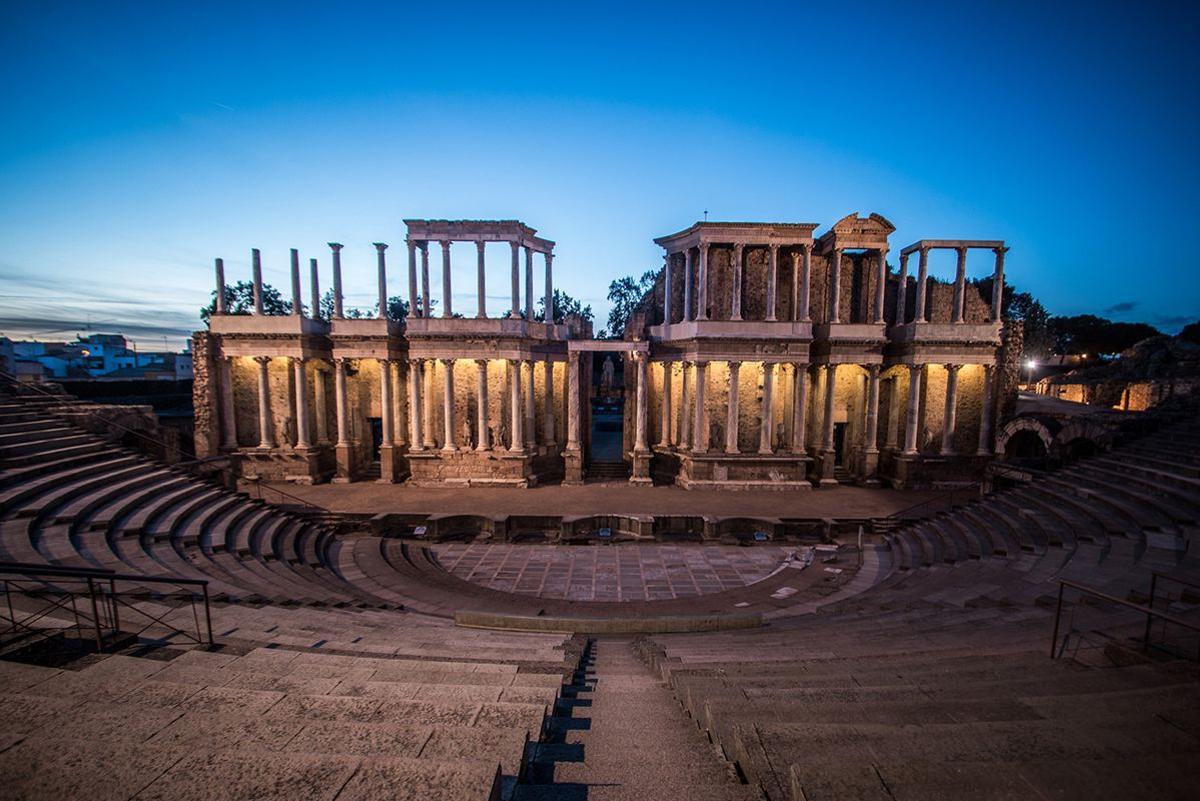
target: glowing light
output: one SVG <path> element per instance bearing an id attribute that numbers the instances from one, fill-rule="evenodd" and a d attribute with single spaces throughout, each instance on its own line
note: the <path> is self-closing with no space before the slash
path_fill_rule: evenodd
<path id="1" fill-rule="evenodd" d="M 1033 369 L 1037 367 L 1037 362 L 1031 359 L 1026 361 L 1025 366 L 1029 369 Z"/>

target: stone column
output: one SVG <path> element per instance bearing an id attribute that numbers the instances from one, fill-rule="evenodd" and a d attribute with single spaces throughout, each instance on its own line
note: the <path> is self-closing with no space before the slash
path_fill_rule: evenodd
<path id="1" fill-rule="evenodd" d="M 678 448 L 690 448 L 691 442 L 691 422 L 693 414 L 691 408 L 688 377 L 689 373 L 689 363 L 684 360 L 681 364 L 681 397 L 679 421 L 679 432 L 677 440 Z"/>
<path id="2" fill-rule="evenodd" d="M 521 362 L 516 359 L 509 360 L 510 394 L 510 453 L 524 453 L 524 415 L 522 406 L 521 369 Z"/>
<path id="3" fill-rule="evenodd" d="M 879 449 L 878 444 L 878 430 L 881 364 L 872 364 L 867 366 L 868 374 L 866 420 L 864 435 L 864 462 L 863 467 L 864 477 L 871 479 L 876 475 L 878 468 Z"/>
<path id="4" fill-rule="evenodd" d="M 708 294 L 707 282 L 708 276 L 708 254 L 709 244 L 703 241 L 699 245 L 699 274 L 698 279 L 696 320 L 708 321 L 708 304 L 707 300 Z"/>
<path id="5" fill-rule="evenodd" d="M 274 447 L 270 398 L 269 367 L 270 357 L 260 356 L 254 358 L 258 365 L 258 403 L 260 442 L 258 447 L 262 449 L 269 449 Z"/>
<path id="6" fill-rule="evenodd" d="M 725 452 L 729 454 L 737 454 L 739 450 L 738 440 L 739 418 L 739 396 L 740 362 L 732 361 L 728 363 L 728 395 Z"/>
<path id="7" fill-rule="evenodd" d="M 777 301 L 778 266 L 778 256 L 779 244 L 769 244 L 769 275 L 766 296 L 767 311 L 765 320 L 770 321 L 777 321 L 776 309 Z"/>
<path id="8" fill-rule="evenodd" d="M 1004 283 L 1004 264 L 1007 247 L 994 248 L 995 258 L 995 267 L 993 279 L 993 290 L 991 302 L 991 321 L 996 322 L 1001 320 Z"/>
<path id="9" fill-rule="evenodd" d="M 547 324 L 554 324 L 555 320 L 554 307 L 552 266 L 553 258 L 553 254 L 548 251 L 544 253 L 545 279 L 545 290 L 544 303 L 545 307 L 544 320 Z"/>
<path id="10" fill-rule="evenodd" d="M 709 448 L 709 430 L 706 405 L 706 374 L 707 362 L 697 361 L 695 365 L 695 417 L 692 449 L 694 453 L 706 453 Z"/>
<path id="11" fill-rule="evenodd" d="M 391 448 L 394 436 L 393 406 L 391 396 L 391 384 L 389 379 L 390 363 L 388 359 L 377 359 L 380 377 L 380 416 L 382 433 L 381 438 L 381 448 Z"/>
<path id="12" fill-rule="evenodd" d="M 444 443 L 441 451 L 452 452 L 457 450 L 455 439 L 455 405 L 454 382 L 454 359 L 442 359 L 443 373 L 443 433 Z"/>
<path id="13" fill-rule="evenodd" d="M 333 286 L 333 301 L 334 305 L 333 314 L 333 319 L 344 319 L 342 283 L 340 253 L 343 246 L 341 243 L 332 242 L 328 244 L 332 252 Z"/>
<path id="14" fill-rule="evenodd" d="M 392 360 L 388 373 L 388 381 L 392 388 L 393 426 L 393 444 L 398 448 L 402 448 L 407 445 L 406 398 L 406 390 L 403 377 L 403 360 Z"/>
<path id="15" fill-rule="evenodd" d="M 942 455 L 949 455 L 954 453 L 954 439 L 956 427 L 957 383 L 958 373 L 962 365 L 954 364 L 948 364 L 944 366 L 947 371 L 944 418 L 941 451 Z"/>
<path id="16" fill-rule="evenodd" d="M 254 314 L 259 315 L 264 314 L 261 257 L 259 249 L 255 248 L 252 251 L 252 268 L 253 304 Z"/>
<path id="17" fill-rule="evenodd" d="M 661 418 L 660 422 L 661 432 L 659 445 L 664 448 L 668 448 L 671 442 L 672 416 L 671 412 L 672 394 L 672 380 L 673 364 L 669 361 L 662 361 L 663 375 L 661 397 Z"/>
<path id="18" fill-rule="evenodd" d="M 421 281 L 422 303 L 422 316 L 428 318 L 431 313 L 430 281 L 429 264 L 428 241 L 420 241 L 419 246 L 421 253 Z"/>
<path id="19" fill-rule="evenodd" d="M 533 288 L 533 249 L 527 245 L 525 248 L 525 316 L 527 321 L 532 321 L 534 317 Z"/>
<path id="20" fill-rule="evenodd" d="M 231 450 L 236 450 L 238 446 L 232 376 L 232 357 L 222 356 L 220 360 L 220 373 L 219 377 L 220 389 L 222 433 L 222 447 Z"/>
<path id="21" fill-rule="evenodd" d="M 810 305 L 811 267 L 811 245 L 804 243 L 801 247 L 802 269 L 799 283 L 798 320 L 802 322 L 811 322 Z"/>
<path id="22" fill-rule="evenodd" d="M 808 386 L 808 365 L 804 363 L 794 363 L 794 379 L 795 383 L 793 395 L 792 422 L 792 443 L 791 448 L 793 455 L 800 456 L 804 455 L 806 451 L 806 421 Z"/>
<path id="23" fill-rule="evenodd" d="M 296 439 L 295 448 L 300 449 L 308 449 L 312 447 L 309 430 L 309 417 L 307 401 L 307 378 L 304 358 L 293 358 L 293 367 L 295 391 Z"/>
<path id="24" fill-rule="evenodd" d="M 908 270 L 908 254 L 901 253 L 899 267 L 898 289 L 895 308 L 896 313 L 895 318 L 895 325 L 901 325 L 905 324 L 906 303 L 906 294 Z"/>
<path id="25" fill-rule="evenodd" d="M 921 248 L 919 252 L 919 261 L 917 289 L 914 312 L 914 323 L 926 322 L 926 303 L 928 268 L 928 248 Z"/>
<path id="26" fill-rule="evenodd" d="M 776 364 L 763 362 L 763 394 L 761 414 L 759 453 L 765 455 L 774 454 L 774 425 L 773 392 L 775 370 Z"/>
<path id="27" fill-rule="evenodd" d="M 568 358 L 568 411 L 567 440 L 566 447 L 568 451 L 580 451 L 580 439 L 579 435 L 581 412 L 580 383 L 580 357 L 578 352 L 570 352 Z"/>
<path id="28" fill-rule="evenodd" d="M 487 317 L 486 308 L 486 283 L 485 254 L 486 242 L 482 241 L 476 241 L 477 253 L 477 308 L 476 319 L 484 319 Z"/>
<path id="29" fill-rule="evenodd" d="M 536 402 L 534 364 L 532 361 L 524 361 L 522 365 L 522 379 L 525 383 L 523 398 L 525 425 L 524 429 L 526 446 L 531 449 L 536 449 L 537 442 L 536 421 Z"/>
<path id="30" fill-rule="evenodd" d="M 388 246 L 383 243 L 372 243 L 377 251 L 378 305 L 377 318 L 382 319 L 387 319 L 387 292 L 386 269 L 386 261 L 385 252 Z"/>
<path id="31" fill-rule="evenodd" d="M 296 316 L 303 316 L 303 305 L 298 250 L 293 247 L 290 251 L 290 273 L 292 293 L 292 314 Z"/>
<path id="32" fill-rule="evenodd" d="M 422 361 L 418 359 L 411 359 L 408 366 L 409 392 L 410 452 L 420 452 L 425 450 L 424 443 L 422 365 Z"/>
<path id="33" fill-rule="evenodd" d="M 475 450 L 481 452 L 489 451 L 491 446 L 490 437 L 490 414 L 488 406 L 488 361 L 484 359 L 476 359 L 477 375 L 477 440 Z"/>
<path id="34" fill-rule="evenodd" d="M 543 423 L 543 441 L 548 448 L 553 449 L 556 444 L 556 421 L 554 395 L 554 363 L 548 358 L 543 362 L 544 384 L 544 393 L 545 397 Z"/>
<path id="35" fill-rule="evenodd" d="M 435 408 L 436 391 L 434 386 L 436 362 L 434 359 L 423 360 L 424 370 L 423 377 L 422 394 L 424 405 L 424 441 L 426 449 L 432 449 L 436 447 L 435 425 L 436 421 L 434 412 Z"/>
<path id="36" fill-rule="evenodd" d="M 314 374 L 314 407 L 316 419 L 316 445 L 325 446 L 329 444 L 329 435 L 327 413 L 327 403 L 326 370 L 321 362 L 317 362 Z"/>
<path id="37" fill-rule="evenodd" d="M 840 268 L 842 253 L 842 249 L 834 249 L 830 256 L 830 278 L 828 283 L 829 293 L 829 323 L 840 323 Z"/>
<path id="38" fill-rule="evenodd" d="M 227 310 L 225 292 L 225 280 L 223 259 L 217 257 L 214 262 L 215 270 L 215 281 L 216 285 L 215 306 L 215 314 L 225 314 Z"/>
<path id="39" fill-rule="evenodd" d="M 977 455 L 984 456 L 992 455 L 991 437 L 991 431 L 994 383 L 994 365 L 988 363 L 984 368 L 984 378 Z"/>
<path id="40" fill-rule="evenodd" d="M 520 256 L 520 242 L 510 242 L 512 252 L 511 255 L 511 288 L 512 302 L 509 316 L 514 319 L 521 317 L 520 298 L 520 278 L 519 274 L 520 270 L 519 262 Z"/>
<path id="41" fill-rule="evenodd" d="M 874 322 L 877 324 L 886 322 L 884 310 L 886 286 L 888 274 L 887 263 L 887 248 L 880 248 L 877 255 L 878 260 L 877 281 L 874 309 Z"/>
<path id="42" fill-rule="evenodd" d="M 890 380 L 890 385 L 887 432 L 885 442 L 885 447 L 890 450 L 896 450 L 899 435 L 900 407 L 899 378 L 894 375 Z"/>
<path id="43" fill-rule="evenodd" d="M 421 316 L 420 302 L 418 292 L 416 254 L 417 244 L 415 240 L 407 239 L 408 265 L 408 288 L 409 316 L 414 317 Z"/>
<path id="44" fill-rule="evenodd" d="M 648 413 L 648 354 L 641 352 L 634 352 L 632 355 L 637 371 L 635 430 L 635 439 L 634 450 L 638 452 L 645 452 L 649 450 L 647 439 Z"/>
<path id="45" fill-rule="evenodd" d="M 952 323 L 960 323 L 964 321 L 965 288 L 967 253 L 967 247 L 956 247 L 957 255 L 956 274 L 954 287 Z"/>
<path id="46" fill-rule="evenodd" d="M 350 437 L 349 414 L 347 392 L 347 358 L 335 358 L 335 409 L 337 432 L 337 438 L 335 448 L 336 474 L 334 481 L 341 483 L 351 480 L 353 468 L 353 451 Z"/>
<path id="47" fill-rule="evenodd" d="M 683 285 L 683 321 L 688 321 L 693 318 L 692 297 L 692 290 L 694 266 L 694 259 L 692 249 L 688 248 L 685 252 L 685 265 Z"/>
<path id="48" fill-rule="evenodd" d="M 441 240 L 440 243 L 442 250 L 442 296 L 443 308 L 441 316 L 445 318 L 453 317 L 452 306 L 451 260 L 450 248 L 452 243 L 448 240 Z"/>
<path id="49" fill-rule="evenodd" d="M 836 389 L 836 380 L 837 364 L 830 364 L 825 367 L 826 376 L 822 428 L 822 448 L 824 452 L 831 454 L 834 450 L 834 412 Z"/>
<path id="50" fill-rule="evenodd" d="M 922 369 L 922 365 L 908 365 L 910 373 L 909 380 L 908 406 L 907 410 L 904 454 L 915 455 L 918 451 L 918 427 L 920 423 L 920 412 Z"/>
<path id="51" fill-rule="evenodd" d="M 741 307 L 741 301 L 743 289 L 743 263 L 744 247 L 742 243 L 734 243 L 731 256 L 732 260 L 733 276 L 731 307 L 731 320 L 738 321 L 742 320 Z"/>
<path id="52" fill-rule="evenodd" d="M 321 319 L 320 299 L 319 276 L 318 260 L 315 258 L 310 258 L 310 286 L 311 308 L 311 317 L 316 320 Z"/>
<path id="53" fill-rule="evenodd" d="M 663 301 L 664 325 L 671 325 L 671 300 L 672 276 L 671 253 L 668 251 L 664 256 L 664 299 Z"/>

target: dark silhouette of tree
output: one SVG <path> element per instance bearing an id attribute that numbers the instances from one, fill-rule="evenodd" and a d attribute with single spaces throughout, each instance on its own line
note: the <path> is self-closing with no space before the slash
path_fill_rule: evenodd
<path id="1" fill-rule="evenodd" d="M 1062 354 L 1116 354 L 1147 338 L 1161 335 L 1160 331 L 1148 324 L 1140 323 L 1115 322 L 1098 316 L 1085 314 L 1065 317 L 1051 317 L 1050 329 L 1054 339 L 1055 351 Z"/>
<path id="2" fill-rule="evenodd" d="M 252 313 L 254 308 L 253 295 L 253 281 L 240 281 L 232 286 L 227 284 L 223 287 L 226 310 L 227 314 L 246 315 Z M 263 284 L 263 303 L 264 313 L 270 315 L 284 315 L 291 314 L 293 309 L 291 301 L 285 300 L 280 292 L 269 284 Z M 216 309 L 216 289 L 211 292 L 211 301 L 200 310 L 200 318 L 207 326 Z"/>
<path id="3" fill-rule="evenodd" d="M 600 338 L 619 338 L 623 336 L 625 328 L 630 318 L 640 305 L 643 299 L 653 288 L 660 270 L 651 270 L 645 272 L 638 278 L 627 276 L 610 282 L 607 298 L 612 303 L 606 327 L 600 331 Z"/>
<path id="4" fill-rule="evenodd" d="M 1178 337 L 1183 340 L 1196 344 L 1200 344 L 1200 320 L 1187 325 L 1179 332 Z"/>
<path id="5" fill-rule="evenodd" d="M 553 323 L 562 323 L 566 316 L 572 314 L 578 314 L 589 322 L 595 319 L 590 305 L 584 306 L 579 300 L 556 288 L 553 293 Z M 545 302 L 544 297 L 538 300 L 537 310 L 534 317 L 535 321 L 545 321 Z"/>

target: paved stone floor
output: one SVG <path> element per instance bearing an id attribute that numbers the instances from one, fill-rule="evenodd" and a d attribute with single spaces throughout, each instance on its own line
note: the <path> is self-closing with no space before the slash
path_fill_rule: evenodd
<path id="1" fill-rule="evenodd" d="M 332 510 L 350 513 L 422 513 L 504 515 L 572 515 L 621 514 L 745 516 L 812 518 L 884 516 L 943 493 L 935 491 L 910 491 L 842 486 L 809 491 L 754 491 L 684 490 L 674 486 L 638 487 L 626 482 L 577 486 L 549 485 L 527 489 L 499 488 L 423 488 L 366 481 L 347 484 L 298 485 L 279 483 L 281 489 Z M 269 490 L 264 495 L 269 500 L 279 500 Z"/>
<path id="2" fill-rule="evenodd" d="M 768 577 L 795 548 L 667 545 L 644 544 L 620 546 L 566 546 L 483 544 L 447 544 L 434 547 L 439 561 L 452 575 L 498 590 L 547 598 L 583 601 L 635 601 L 686 598 L 744 586 Z"/>

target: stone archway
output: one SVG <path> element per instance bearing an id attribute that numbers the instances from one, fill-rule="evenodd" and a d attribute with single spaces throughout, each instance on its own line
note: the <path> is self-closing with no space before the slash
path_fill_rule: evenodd
<path id="1" fill-rule="evenodd" d="M 996 436 L 996 451 L 1008 460 L 1026 458 L 1045 458 L 1051 451 L 1055 437 L 1043 421 L 1031 417 L 1021 417 L 1004 424 Z"/>

